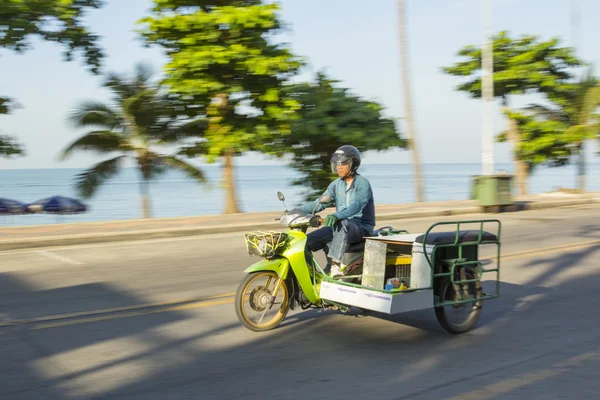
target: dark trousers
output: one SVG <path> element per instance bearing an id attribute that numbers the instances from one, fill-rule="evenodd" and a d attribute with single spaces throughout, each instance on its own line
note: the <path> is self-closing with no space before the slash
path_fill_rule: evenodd
<path id="1" fill-rule="evenodd" d="M 306 250 L 314 253 L 316 251 L 321 250 L 325 251 L 329 259 L 341 263 L 344 254 L 348 246 L 361 241 L 366 236 L 372 234 L 353 221 L 349 220 L 337 221 L 334 227 L 324 227 L 307 234 L 307 241 Z M 307 260 L 310 260 L 310 258 L 307 253 Z"/>

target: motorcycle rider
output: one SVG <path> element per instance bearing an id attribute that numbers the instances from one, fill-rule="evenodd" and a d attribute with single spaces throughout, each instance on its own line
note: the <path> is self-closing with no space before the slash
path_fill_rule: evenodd
<path id="1" fill-rule="evenodd" d="M 366 236 L 372 235 L 375 224 L 374 198 L 369 181 L 363 176 L 357 173 L 361 160 L 360 152 L 353 145 L 343 145 L 334 152 L 331 158 L 331 171 L 338 174 L 338 178 L 331 182 L 324 194 L 328 194 L 336 207 L 336 211 L 325 218 L 324 227 L 309 233 L 306 248 L 312 252 L 324 249 L 331 260 L 331 277 L 343 275 L 346 266 L 342 264 L 343 255 L 350 244 L 360 242 Z M 318 199 L 301 207 L 303 211 L 308 213 L 323 211 L 328 205 L 319 203 Z M 325 248 L 331 243 L 328 252 Z"/>

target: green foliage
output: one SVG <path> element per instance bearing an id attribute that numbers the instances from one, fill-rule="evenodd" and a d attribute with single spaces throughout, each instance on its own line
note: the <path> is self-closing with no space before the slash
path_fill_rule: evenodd
<path id="1" fill-rule="evenodd" d="M 523 35 L 512 39 L 508 33 L 503 31 L 493 37 L 493 68 L 494 96 L 502 98 L 506 106 L 508 96 L 522 94 L 532 91 L 540 92 L 550 95 L 562 90 L 568 90 L 571 76 L 568 70 L 572 67 L 581 65 L 580 61 L 575 57 L 571 48 L 559 46 L 560 41 L 556 38 L 544 41 L 533 35 Z M 482 68 L 481 57 L 481 48 L 471 45 L 463 48 L 456 54 L 464 60 L 450 66 L 442 68 L 443 72 L 453 76 L 468 77 L 466 81 L 457 86 L 458 90 L 469 93 L 472 97 L 480 98 L 482 89 L 480 73 Z"/>
<path id="2" fill-rule="evenodd" d="M 76 176 L 76 188 L 79 195 L 85 198 L 89 198 L 93 196 L 97 189 L 105 182 L 112 177 L 117 174 L 122 162 L 126 156 L 121 154 L 120 156 L 103 161 Z"/>
<path id="3" fill-rule="evenodd" d="M 7 135 L 0 135 L 0 157 L 9 158 L 16 156 L 25 156 L 26 154 L 25 150 L 22 144 L 17 141 L 14 137 Z M 4 114 L 8 114 L 15 108 L 15 104 L 13 100 L 9 98 L 4 98 L 0 97 L 0 115 Z"/>
<path id="4" fill-rule="evenodd" d="M 564 122 L 555 120 L 546 120 L 517 112 L 506 111 L 506 116 L 516 121 L 520 135 L 520 142 L 515 145 L 515 154 L 519 160 L 528 165 L 530 172 L 533 172 L 534 168 L 541 165 L 553 167 L 567 165 L 574 150 L 574 145 L 565 134 L 567 126 Z M 504 132 L 500 135 L 505 136 L 507 132 Z"/>
<path id="5" fill-rule="evenodd" d="M 594 114 L 600 104 L 600 81 L 594 76 L 590 67 L 584 76 L 580 80 L 569 85 L 555 88 L 551 93 L 552 107 L 545 107 L 538 105 L 531 105 L 529 109 L 544 117 L 551 119 L 559 119 L 571 125 L 584 125 L 594 118 Z"/>
<path id="6" fill-rule="evenodd" d="M 0 156 L 4 157 L 9 158 L 13 156 L 21 156 L 25 155 L 25 151 L 23 147 L 14 137 L 6 135 L 0 135 Z"/>
<path id="7" fill-rule="evenodd" d="M 505 115 L 516 122 L 518 142 L 514 143 L 516 159 L 528 165 L 530 170 L 539 165 L 561 166 L 567 164 L 575 149 L 574 144 L 585 136 L 583 129 L 570 129 L 579 112 L 581 84 L 573 83 L 571 69 L 583 63 L 575 57 L 571 48 L 559 46 L 560 41 L 556 38 L 545 41 L 540 40 L 537 36 L 527 35 L 511 38 L 507 32 L 501 32 L 493 37 L 493 74 L 494 96 L 502 99 Z M 482 94 L 481 80 L 482 56 L 480 47 L 466 46 L 457 53 L 463 59 L 454 65 L 442 68 L 444 72 L 450 75 L 468 78 L 456 88 L 468 93 L 475 98 L 480 98 Z M 537 106 L 521 111 L 511 111 L 508 107 L 508 96 L 528 93 L 535 92 L 542 94 L 555 105 L 554 109 Z M 505 131 L 496 137 L 500 143 L 508 140 L 509 132 Z"/>
<path id="8" fill-rule="evenodd" d="M 86 28 L 82 26 L 81 19 L 87 9 L 96 9 L 102 7 L 104 2 L 100 0 L 4 0 L 0 6 L 0 26 L 3 32 L 0 36 L 0 47 L 19 52 L 25 52 L 29 47 L 29 36 L 38 36 L 45 40 L 60 43 L 67 47 L 64 54 L 67 60 L 71 60 L 75 51 L 82 50 L 87 63 L 94 73 L 98 73 L 103 55 L 97 46 L 98 36 L 88 32 Z"/>
<path id="9" fill-rule="evenodd" d="M 13 107 L 12 100 L 13 99 L 0 97 L 0 115 L 4 114 L 8 114 Z"/>
<path id="10" fill-rule="evenodd" d="M 81 24 L 81 19 L 86 9 L 97 9 L 103 5 L 103 1 L 99 0 L 3 0 L 0 4 L 0 47 L 20 53 L 24 52 L 29 49 L 30 44 L 27 40 L 32 36 L 38 36 L 45 40 L 60 43 L 67 47 L 64 54 L 66 60 L 72 60 L 75 50 L 82 50 L 86 61 L 92 72 L 98 73 L 103 55 L 97 44 L 98 40 L 97 36 L 87 31 Z M 7 136 L 0 138 L 0 155 L 6 156 L 19 155 L 25 155 L 23 147 Z M 8 97 L 0 97 L 0 115 L 9 113 L 14 105 Z"/>
<path id="11" fill-rule="evenodd" d="M 589 73 L 578 82 L 567 87 L 562 87 L 550 96 L 553 100 L 550 106 L 535 104 L 528 106 L 521 111 L 506 114 L 516 120 L 521 133 L 521 140 L 516 149 L 519 159 L 526 162 L 531 166 L 543 164 L 551 166 L 561 166 L 569 163 L 572 155 L 578 154 L 580 144 L 589 139 L 596 137 L 599 131 L 597 110 L 600 105 L 600 82 Z"/>
<path id="12" fill-rule="evenodd" d="M 65 148 L 61 155 L 63 160 L 73 152 L 80 150 L 107 154 L 115 152 L 123 154 L 99 163 L 77 176 L 76 183 L 79 194 L 86 198 L 91 197 L 102 183 L 116 174 L 125 157 L 130 157 L 136 162 L 144 183 L 142 190 L 146 190 L 145 183 L 169 168 L 179 169 L 195 180 L 205 183 L 205 178 L 201 170 L 173 156 L 159 153 L 153 148 L 187 137 L 190 125 L 198 126 L 194 118 L 181 121 L 180 114 L 174 110 L 181 110 L 184 115 L 193 116 L 194 112 L 189 110 L 163 91 L 160 87 L 151 82 L 151 74 L 147 66 L 137 65 L 135 77 L 130 78 L 115 74 L 109 74 L 105 81 L 105 86 L 111 89 L 114 95 L 114 104 L 107 105 L 96 101 L 87 101 L 80 104 L 68 118 L 74 126 L 80 128 L 93 128 L 89 132 L 77 139 Z"/>
<path id="13" fill-rule="evenodd" d="M 291 166 L 303 174 L 294 184 L 304 186 L 309 190 L 305 197 L 309 200 L 322 193 L 337 175 L 331 173 L 330 160 L 332 154 L 340 145 L 349 144 L 355 146 L 361 151 L 372 150 L 385 150 L 395 147 L 406 148 L 407 144 L 400 136 L 392 119 L 383 118 L 381 114 L 382 108 L 378 103 L 363 100 L 349 93 L 348 89 L 334 86 L 335 82 L 319 72 L 315 84 L 305 83 L 285 86 L 284 95 L 297 101 L 301 106 L 299 117 L 292 125 L 292 135 L 280 137 L 277 143 L 282 152 L 293 152 Z"/>
<path id="14" fill-rule="evenodd" d="M 22 156 L 26 155 L 23 145 L 17 141 L 14 137 L 7 135 L 0 135 L 0 157 L 9 158 L 15 156 Z M 14 103 L 12 99 L 6 98 L 0 98 L 0 115 L 4 114 L 8 114 L 14 107 Z"/>
<path id="15" fill-rule="evenodd" d="M 202 132 L 202 139 L 197 144 L 184 150 L 185 155 L 205 154 L 210 162 L 229 152 L 259 151 L 270 152 L 270 145 L 276 137 L 290 133 L 290 122 L 294 117 L 298 104 L 282 95 L 282 83 L 295 73 L 302 63 L 283 46 L 272 43 L 268 40 L 281 28 L 277 16 L 278 4 L 264 4 L 258 0 L 236 1 L 232 0 L 210 1 L 188 0 L 154 0 L 153 15 L 140 21 L 145 27 L 140 31 L 147 44 L 155 44 L 164 47 L 170 59 L 166 66 L 166 78 L 163 83 L 180 99 L 195 107 L 206 116 L 207 124 Z"/>

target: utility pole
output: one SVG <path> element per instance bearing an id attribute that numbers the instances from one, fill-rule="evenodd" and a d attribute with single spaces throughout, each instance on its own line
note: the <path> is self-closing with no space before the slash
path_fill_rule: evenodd
<path id="1" fill-rule="evenodd" d="M 579 4 L 579 0 L 571 0 L 571 40 L 575 55 L 578 51 L 579 41 L 579 29 L 580 23 Z M 584 140 L 579 144 L 578 148 L 577 175 L 577 182 L 578 188 L 581 192 L 585 192 L 586 177 L 585 162 L 585 155 Z"/>
<path id="2" fill-rule="evenodd" d="M 482 15 L 481 13 L 482 21 L 483 40 L 482 53 L 482 98 L 483 102 L 482 125 L 482 157 L 483 175 L 492 175 L 494 172 L 494 140 L 493 117 L 493 101 L 494 97 L 493 78 L 493 55 L 492 32 L 491 14 L 492 14 L 491 0 L 482 0 L 481 5 Z"/>

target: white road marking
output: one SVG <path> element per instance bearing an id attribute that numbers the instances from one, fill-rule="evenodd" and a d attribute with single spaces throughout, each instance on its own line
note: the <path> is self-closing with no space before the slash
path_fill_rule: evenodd
<path id="1" fill-rule="evenodd" d="M 83 265 L 83 263 L 70 258 L 59 255 L 48 251 L 39 250 L 35 252 L 46 257 L 52 259 L 63 262 L 73 265 Z"/>

